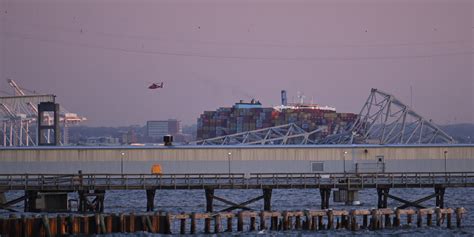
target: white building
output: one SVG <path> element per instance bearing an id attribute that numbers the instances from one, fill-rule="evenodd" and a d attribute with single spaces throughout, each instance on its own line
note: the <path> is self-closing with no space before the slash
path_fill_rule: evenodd
<path id="1" fill-rule="evenodd" d="M 175 134 L 181 133 L 180 121 L 179 121 L 175 119 L 169 119 L 171 120 L 151 121 L 147 121 L 147 136 L 153 138 L 164 138 L 162 137 L 169 134 L 172 135 L 177 135 Z"/>

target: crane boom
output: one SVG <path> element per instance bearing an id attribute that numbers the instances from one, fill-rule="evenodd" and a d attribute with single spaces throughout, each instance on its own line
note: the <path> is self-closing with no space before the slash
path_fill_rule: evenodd
<path id="1" fill-rule="evenodd" d="M 14 119 L 16 117 L 15 115 L 8 106 L 2 103 L 0 103 L 0 108 L 2 108 L 2 110 L 6 112 L 10 117 Z"/>
<path id="2" fill-rule="evenodd" d="M 8 84 L 15 90 L 15 94 L 18 95 L 25 95 L 25 94 L 21 88 L 19 87 L 15 81 L 11 79 L 7 79 Z"/>
<path id="3" fill-rule="evenodd" d="M 23 91 L 14 80 L 10 79 L 7 79 L 8 84 L 15 90 L 15 94 L 17 95 L 21 95 L 22 96 L 26 94 Z M 38 111 L 37 107 L 30 102 L 28 102 L 26 103 L 33 113 L 36 114 L 38 113 Z"/>

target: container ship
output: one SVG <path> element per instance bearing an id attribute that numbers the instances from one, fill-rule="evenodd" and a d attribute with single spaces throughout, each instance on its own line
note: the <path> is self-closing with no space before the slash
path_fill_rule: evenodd
<path id="1" fill-rule="evenodd" d="M 214 111 L 206 111 L 198 117 L 197 126 L 197 140 L 207 139 L 222 136 L 248 131 L 293 123 L 308 132 L 317 129 L 322 129 L 322 133 L 318 133 L 319 138 L 338 133 L 343 129 L 353 124 L 357 118 L 357 114 L 351 113 L 337 113 L 336 108 L 328 106 L 322 106 L 312 103 L 304 103 L 304 96 L 298 95 L 298 103 L 288 103 L 286 97 L 286 92 L 284 89 L 281 93 L 281 105 L 273 107 L 263 107 L 261 103 L 253 99 L 249 102 L 240 101 L 231 107 L 221 107 Z"/>

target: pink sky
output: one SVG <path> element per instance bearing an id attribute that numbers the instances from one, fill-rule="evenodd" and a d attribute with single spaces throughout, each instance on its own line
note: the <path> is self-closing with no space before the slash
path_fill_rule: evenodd
<path id="1" fill-rule="evenodd" d="M 414 89 L 413 104 L 416 111 L 440 124 L 466 122 L 474 122 L 473 49 L 473 0 L 354 0 L 350 1 L 260 0 L 171 0 L 167 1 L 115 0 L 52 1 L 48 0 L 0 0 L 0 91 L 10 90 L 4 78 L 12 78 L 25 88 L 39 92 L 57 94 L 59 102 L 69 110 L 88 117 L 90 126 L 110 126 L 136 124 L 144 125 L 146 120 L 177 118 L 188 124 L 194 123 L 201 112 L 231 105 L 240 99 L 249 100 L 252 96 L 267 106 L 279 104 L 280 89 L 287 89 L 290 98 L 300 91 L 317 103 L 336 107 L 339 112 L 359 112 L 372 86 L 393 94 L 406 103 L 410 104 L 410 86 Z M 166 87 L 162 90 L 148 90 L 147 86 L 152 82 L 162 82 Z"/>

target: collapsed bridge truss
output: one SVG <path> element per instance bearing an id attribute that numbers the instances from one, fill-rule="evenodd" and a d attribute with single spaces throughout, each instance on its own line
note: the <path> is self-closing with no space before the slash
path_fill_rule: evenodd
<path id="1" fill-rule="evenodd" d="M 308 132 L 293 123 L 289 124 L 266 128 L 223 136 L 197 141 L 192 144 L 201 145 L 273 145 L 296 144 L 315 144 L 318 142 L 309 138 L 314 134 L 318 133 L 323 129 L 319 129 L 309 132 Z"/>
<path id="2" fill-rule="evenodd" d="M 426 144 L 455 143 L 455 140 L 433 123 L 431 119 L 426 119 L 413 110 L 394 96 L 377 89 L 372 89 L 370 94 L 366 102 L 362 108 L 354 124 L 344 132 L 325 138 L 321 143 L 338 144 L 359 144 L 363 143 L 384 144 Z"/>
<path id="3" fill-rule="evenodd" d="M 455 143 L 455 140 L 430 120 L 424 118 L 394 96 L 377 89 L 373 88 L 366 102 L 362 108 L 356 120 L 351 126 L 344 129 L 339 133 L 322 138 L 321 134 L 324 129 L 318 129 L 308 132 L 293 123 L 223 136 L 193 142 L 190 144 L 205 145 L 267 145 L 308 144 L 426 144 Z"/>

